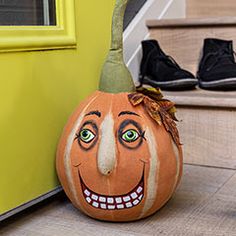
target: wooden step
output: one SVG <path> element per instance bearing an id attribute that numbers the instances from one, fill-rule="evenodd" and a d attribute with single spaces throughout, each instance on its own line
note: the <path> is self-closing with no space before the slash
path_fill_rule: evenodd
<path id="1" fill-rule="evenodd" d="M 183 18 L 173 19 L 153 20 L 147 20 L 146 23 L 149 29 L 154 28 L 173 28 L 180 27 L 178 28 L 195 27 L 206 27 L 211 26 L 209 27 L 228 26 L 235 26 L 236 24 L 236 17 L 218 17 L 216 18 Z"/>
<path id="2" fill-rule="evenodd" d="M 226 92 L 210 91 L 199 89 L 195 89 L 197 90 L 188 91 L 174 92 L 170 92 L 164 91 L 164 94 L 169 98 L 174 101 L 177 105 L 182 106 L 192 106 L 209 108 L 230 109 L 236 109 L 236 92 L 234 91 L 230 92 Z"/>
<path id="3" fill-rule="evenodd" d="M 236 43 L 236 17 L 218 17 L 216 18 L 183 19 L 155 20 L 149 20 L 145 23 L 149 29 L 150 34 L 150 38 L 158 40 L 162 49 L 169 55 L 173 57 L 181 67 L 190 71 L 195 74 L 197 70 L 201 52 L 203 45 L 203 40 L 206 38 L 218 38 L 228 40 L 234 40 Z"/>
<path id="4" fill-rule="evenodd" d="M 191 18 L 196 17 L 208 17 L 227 16 L 235 16 L 236 8 L 236 1 L 234 0 L 186 0 L 186 16 Z"/>
<path id="5" fill-rule="evenodd" d="M 182 120 L 179 124 L 179 128 L 184 146 L 184 159 L 186 163 L 236 169 L 236 92 L 213 92 L 196 89 L 198 90 L 183 92 L 164 92 L 167 98 L 175 102 L 178 108 L 178 118 Z M 219 17 L 217 18 L 182 19 L 160 20 L 148 20 L 147 23 L 150 33 L 150 38 L 158 40 L 162 49 L 174 58 L 180 66 L 196 74 L 204 38 L 210 38 L 210 37 L 236 41 L 236 17 Z"/>
<path id="6" fill-rule="evenodd" d="M 182 140 L 184 151 L 184 157 L 185 163 L 236 169 L 236 92 L 212 92 L 198 89 L 194 91 L 178 92 L 164 92 L 165 97 L 175 102 L 178 109 L 177 116 L 180 121 L 178 124 Z"/>

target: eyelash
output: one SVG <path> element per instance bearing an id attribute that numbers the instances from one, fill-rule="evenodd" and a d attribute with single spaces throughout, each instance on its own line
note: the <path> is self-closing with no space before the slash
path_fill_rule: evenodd
<path id="1" fill-rule="evenodd" d="M 140 135 L 140 137 L 146 141 L 145 134 L 146 131 L 143 131 Z"/>
<path id="2" fill-rule="evenodd" d="M 79 139 L 79 133 L 77 133 L 75 134 L 76 138 L 75 136 L 74 141 L 78 139 Z"/>

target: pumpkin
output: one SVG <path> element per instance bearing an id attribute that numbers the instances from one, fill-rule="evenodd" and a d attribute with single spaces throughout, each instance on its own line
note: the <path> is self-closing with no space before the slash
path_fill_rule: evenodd
<path id="1" fill-rule="evenodd" d="M 99 89 L 83 102 L 79 106 L 72 115 L 64 129 L 58 148 L 56 162 L 59 179 L 67 195 L 74 205 L 87 215 L 100 220 L 113 221 L 133 221 L 151 215 L 163 206 L 171 197 L 179 183 L 182 171 L 182 153 L 177 130 L 174 120 L 174 103 L 164 99 L 158 89 L 151 90 L 140 88 L 136 91 L 132 78 L 123 61 L 122 41 L 123 23 L 124 12 L 127 4 L 127 0 L 117 0 L 113 16 L 112 45 L 102 72 Z"/>

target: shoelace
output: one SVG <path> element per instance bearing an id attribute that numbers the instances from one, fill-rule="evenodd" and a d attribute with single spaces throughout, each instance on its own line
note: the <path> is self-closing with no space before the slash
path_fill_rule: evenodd
<path id="1" fill-rule="evenodd" d="M 216 52 L 208 53 L 201 63 L 199 67 L 199 72 L 202 71 L 203 68 L 206 63 L 209 59 L 213 57 L 215 58 L 214 62 L 212 62 L 210 66 L 206 67 L 206 69 L 204 70 L 208 71 L 212 70 L 218 63 L 218 62 L 224 58 L 228 58 L 233 62 L 231 63 L 235 63 L 234 58 L 231 53 L 231 51 L 225 48 L 221 48 Z M 233 50 L 233 55 L 235 56 L 236 54 Z"/>
<path id="2" fill-rule="evenodd" d="M 180 67 L 177 63 L 171 56 L 167 55 L 157 55 L 153 56 L 154 61 L 156 59 L 166 62 L 169 65 L 178 69 L 180 69 Z M 155 48 L 151 50 L 148 54 L 145 63 L 144 61 L 143 70 L 141 74 L 140 72 L 140 85 L 137 87 L 141 87 L 143 84 L 142 82 L 147 72 L 147 70 L 148 64 L 152 55 L 155 51 Z"/>

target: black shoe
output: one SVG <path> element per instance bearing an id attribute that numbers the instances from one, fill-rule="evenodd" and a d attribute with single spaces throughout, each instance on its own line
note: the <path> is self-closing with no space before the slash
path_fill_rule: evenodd
<path id="1" fill-rule="evenodd" d="M 233 46 L 233 42 L 219 39 L 208 38 L 204 40 L 203 53 L 199 66 L 197 76 L 199 80 L 199 86 L 204 89 L 215 90 L 231 90 L 236 89 L 236 65 L 234 55 Z"/>
<path id="2" fill-rule="evenodd" d="M 159 87 L 164 90 L 182 90 L 193 89 L 198 84 L 197 79 L 195 79 L 194 75 L 187 71 L 182 69 L 174 60 L 173 58 L 165 54 L 160 47 L 156 40 L 146 40 L 142 41 L 142 45 L 143 55 L 140 68 L 140 75 L 139 80 L 141 85 L 146 84 L 150 85 L 154 87 Z"/>

